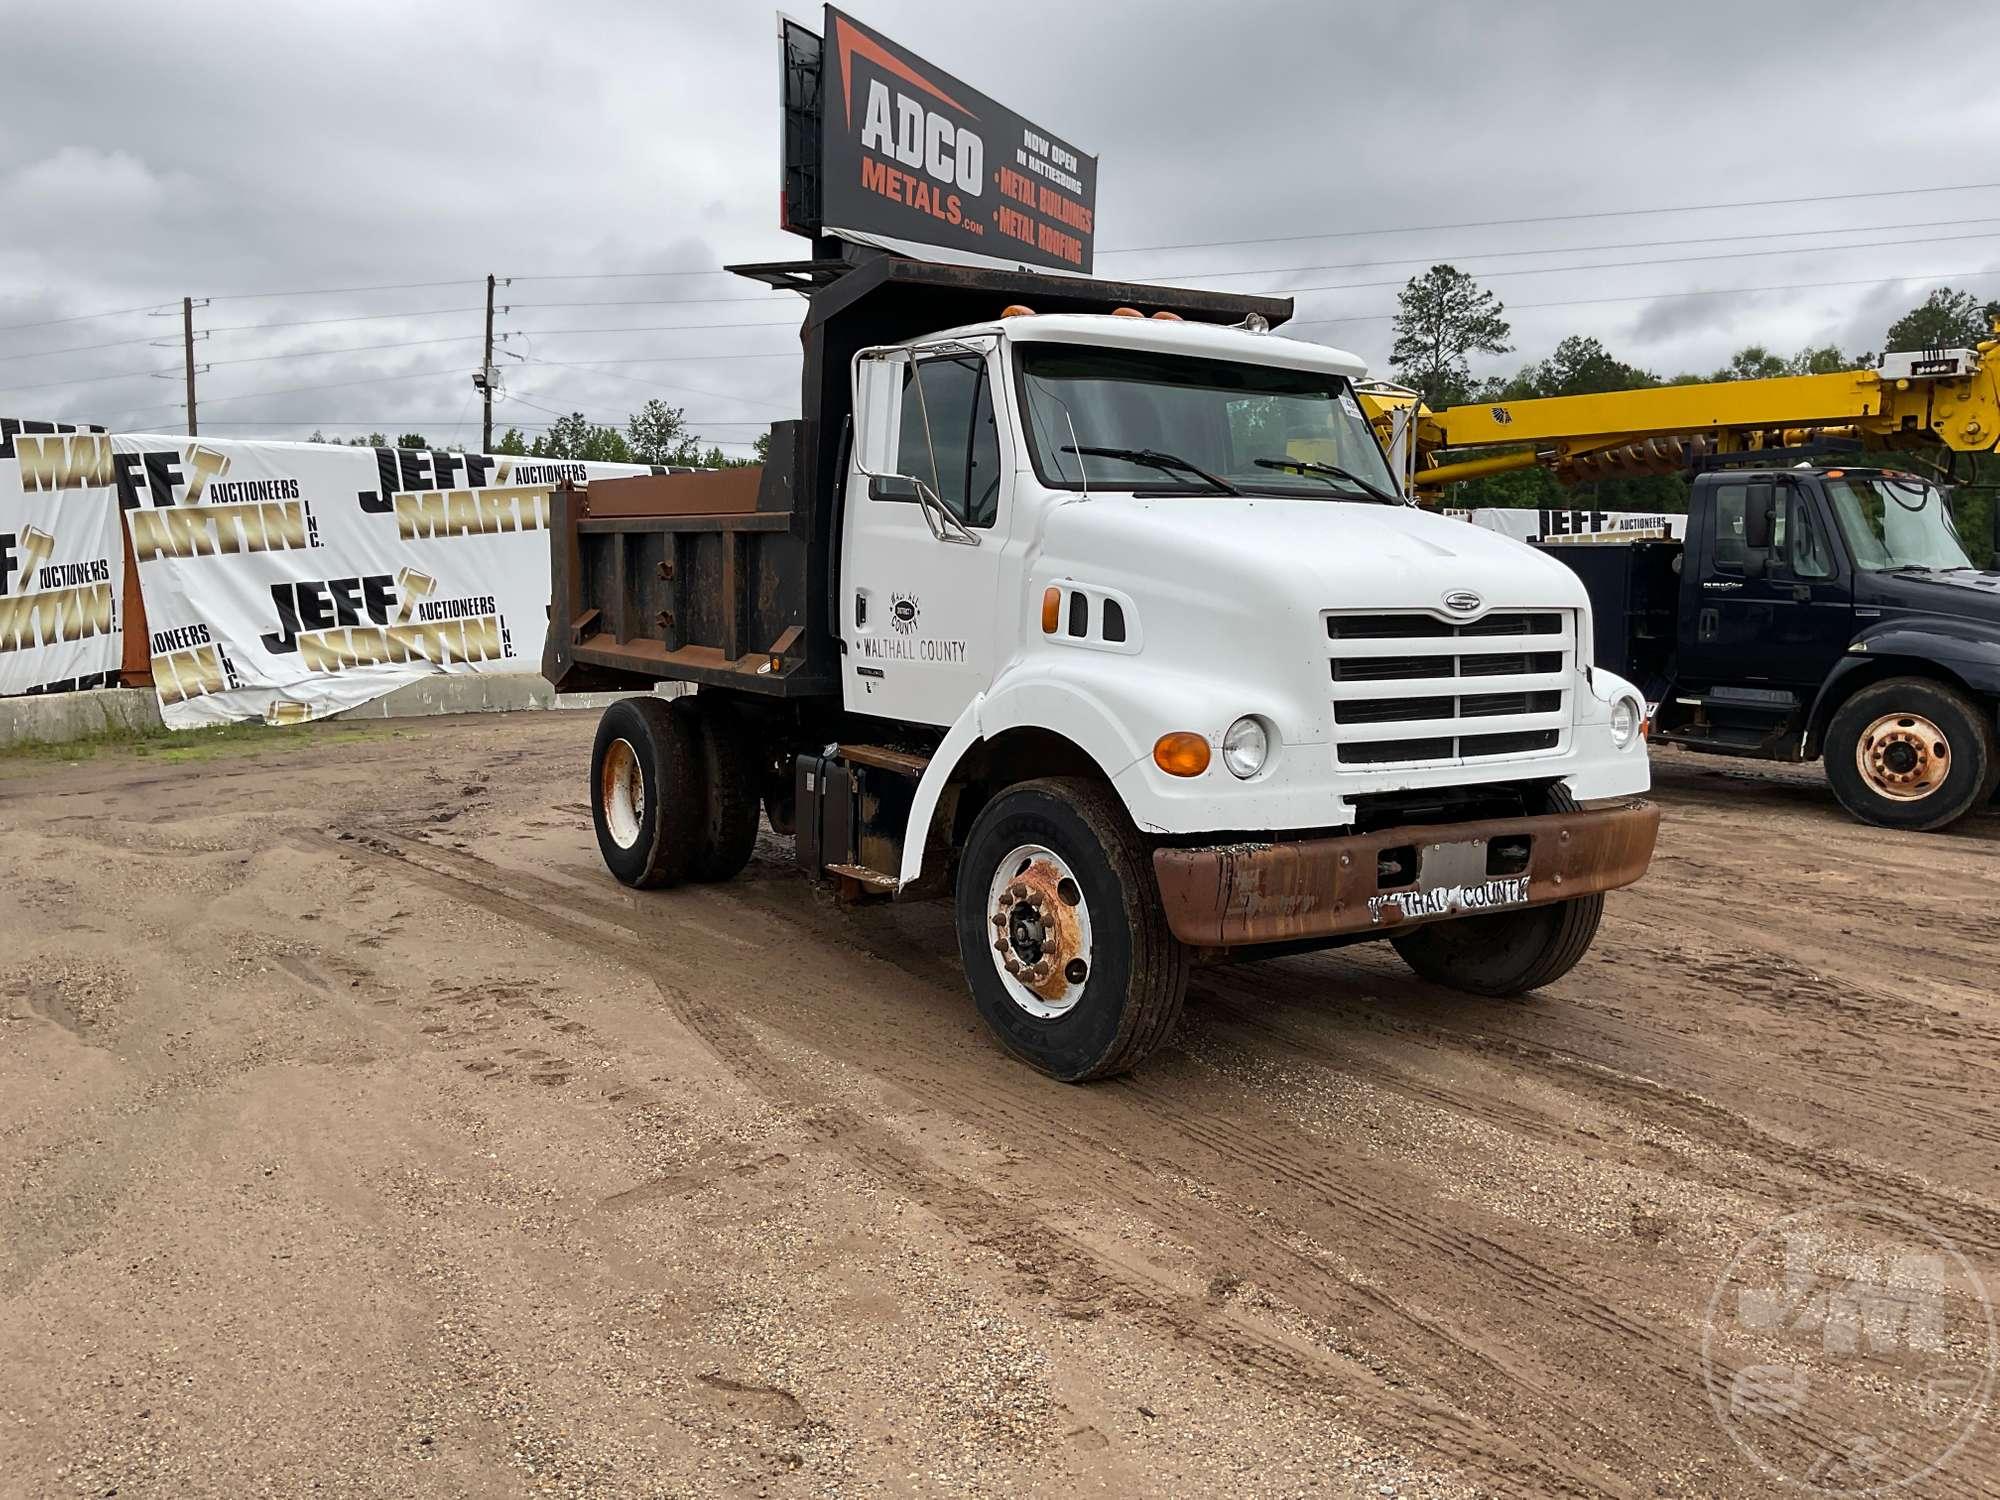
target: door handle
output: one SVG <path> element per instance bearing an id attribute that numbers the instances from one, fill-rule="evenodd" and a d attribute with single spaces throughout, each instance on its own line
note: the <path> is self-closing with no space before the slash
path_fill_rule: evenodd
<path id="1" fill-rule="evenodd" d="M 1714 640 L 1719 632 L 1719 613 L 1715 608 L 1701 610 L 1698 617 L 1698 639 L 1705 641 Z"/>
<path id="2" fill-rule="evenodd" d="M 1792 593 L 1793 601 L 1800 603 L 1810 603 L 1812 599 L 1812 593 L 1810 587 L 1804 584 L 1795 584 Z"/>
<path id="3" fill-rule="evenodd" d="M 857 590 L 854 597 L 854 615 L 857 628 L 865 627 L 867 619 L 867 597 L 865 591 Z"/>

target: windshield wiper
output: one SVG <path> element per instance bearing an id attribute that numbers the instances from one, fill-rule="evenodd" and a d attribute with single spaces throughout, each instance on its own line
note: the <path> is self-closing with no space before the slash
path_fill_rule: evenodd
<path id="1" fill-rule="evenodd" d="M 1063 445 L 1061 450 L 1083 456 L 1095 456 L 1133 463 L 1170 472 L 1183 472 L 1195 475 L 1222 493 L 1240 497 L 1242 492 L 1232 484 L 1185 459 L 1173 454 L 1153 449 L 1083 445 Z"/>
<path id="2" fill-rule="evenodd" d="M 1253 462 L 1261 467 L 1324 478 L 1329 477 L 1344 480 L 1358 487 L 1367 497 L 1384 504 L 1401 505 L 1406 502 L 1381 489 L 1359 475 L 1338 465 L 1305 460 L 1258 458 Z"/>

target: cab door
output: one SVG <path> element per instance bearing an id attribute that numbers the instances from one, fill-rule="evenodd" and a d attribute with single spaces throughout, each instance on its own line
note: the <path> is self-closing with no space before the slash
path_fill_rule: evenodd
<path id="1" fill-rule="evenodd" d="M 846 482 L 840 574 L 844 703 L 851 712 L 947 727 L 990 682 L 996 659 L 994 607 L 1008 484 L 993 384 L 1001 375 L 993 340 L 987 338 L 863 357 L 863 378 L 857 381 L 856 443 Z"/>
<path id="2" fill-rule="evenodd" d="M 1694 682 L 1725 686 L 1766 686 L 1804 696 L 1824 680 L 1853 638 L 1852 582 L 1836 537 L 1814 488 L 1785 481 L 1776 481 L 1769 541 L 1761 544 L 1750 518 L 1758 488 L 1774 481 L 1731 477 L 1714 483 L 1694 637 L 1682 674 Z"/>

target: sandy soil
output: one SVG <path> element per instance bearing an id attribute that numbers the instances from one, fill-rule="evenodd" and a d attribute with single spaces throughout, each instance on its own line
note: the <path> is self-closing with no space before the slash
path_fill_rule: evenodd
<path id="1" fill-rule="evenodd" d="M 550 713 L 323 732 L 178 760 L 123 751 L 0 766 L 0 1494 L 11 1496 L 479 1495 L 1751 1495 L 1783 1492 L 1724 1433 L 1703 1393 L 1702 1326 L 1718 1278 L 1739 1246 L 1783 1213 L 1858 1198 L 1935 1226 L 2000 1288 L 2000 941 L 1991 912 L 2000 818 L 1953 837 L 1894 836 L 1850 823 L 1816 775 L 1659 756 L 1662 849 L 1648 880 L 1613 897 L 1598 947 L 1576 972 L 1529 1004 L 1475 1002 L 1419 983 L 1380 947 L 1198 972 L 1182 1036 L 1133 1079 L 1081 1090 L 1042 1081 L 990 1046 L 966 999 L 942 906 L 839 908 L 798 877 L 775 840 L 728 886 L 635 895 L 601 872 L 582 796 L 592 717 Z M 1991 1425 L 1913 1493 L 2000 1494 Z M 1789 1435 L 1802 1452 L 1840 1437 L 1810 1417 Z"/>

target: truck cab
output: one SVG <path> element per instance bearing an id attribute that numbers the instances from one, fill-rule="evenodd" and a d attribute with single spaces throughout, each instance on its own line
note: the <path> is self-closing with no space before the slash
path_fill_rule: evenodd
<path id="1" fill-rule="evenodd" d="M 1671 607 L 1671 624 L 1631 610 L 1635 675 L 1659 698 L 1654 737 L 1699 750 L 1786 760 L 1825 758 L 1829 781 L 1844 804 L 1859 817 L 1888 827 L 1943 827 L 1990 801 L 2000 774 L 1994 731 L 2000 691 L 2000 574 L 1975 569 L 1957 531 L 1945 491 L 1925 478 L 1888 467 L 1740 465 L 1696 476 L 1685 548 L 1650 543 L 1654 580 L 1637 591 Z"/>
<path id="2" fill-rule="evenodd" d="M 1639 878 L 1655 843 L 1638 689 L 1593 661 L 1590 600 L 1574 574 L 1528 547 L 1408 505 L 1354 396 L 1361 360 L 1271 332 L 1289 304 L 1178 289 L 878 260 L 812 284 L 806 324 L 805 420 L 777 431 L 761 476 L 664 476 L 604 483 L 559 497 L 553 531 L 556 577 L 545 674 L 562 687 L 691 681 L 691 698 L 627 700 L 607 712 L 592 759 L 593 810 L 606 866 L 633 886 L 731 877 L 747 859 L 760 805 L 803 869 L 854 900 L 949 897 L 974 1002 L 1007 1050 L 1060 1079 L 1081 1080 L 1128 1069 L 1171 1032 L 1193 963 L 1381 939 L 1427 979 L 1480 993 L 1517 996 L 1567 973 L 1593 941 L 1606 891 Z"/>

